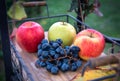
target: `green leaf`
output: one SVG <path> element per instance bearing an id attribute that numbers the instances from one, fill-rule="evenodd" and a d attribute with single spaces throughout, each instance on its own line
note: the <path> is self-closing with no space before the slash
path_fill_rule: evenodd
<path id="1" fill-rule="evenodd" d="M 7 13 L 10 18 L 18 20 L 22 20 L 22 19 L 27 17 L 25 10 L 21 3 L 23 2 L 20 1 L 18 1 L 14 3 L 10 8 Z"/>

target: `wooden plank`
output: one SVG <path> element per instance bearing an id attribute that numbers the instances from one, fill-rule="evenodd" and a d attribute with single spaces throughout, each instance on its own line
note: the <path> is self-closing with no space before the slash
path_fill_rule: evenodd
<path id="1" fill-rule="evenodd" d="M 36 53 L 31 53 L 31 54 L 24 51 L 19 48 L 19 51 L 24 61 L 27 66 L 35 81 L 69 81 L 76 75 L 80 72 L 81 68 L 77 69 L 79 70 L 75 72 L 67 72 L 65 73 L 61 72 L 60 71 L 58 75 L 53 75 L 50 73 L 44 68 L 36 68 L 35 63 L 35 62 L 38 58 L 37 59 Z M 18 46 L 17 47 L 18 49 Z"/>
<path id="2" fill-rule="evenodd" d="M 28 53 L 22 50 L 17 44 L 16 42 L 15 44 L 18 51 L 21 55 L 30 72 L 32 75 L 35 81 L 69 81 L 75 76 L 79 73 L 80 73 L 82 67 L 78 69 L 78 70 L 74 72 L 69 72 L 71 71 L 67 72 L 63 73 L 64 72 L 59 72 L 59 74 L 55 75 L 54 75 L 50 73 L 44 68 L 36 68 L 35 63 L 37 59 L 38 59 L 36 55 L 38 53 Z M 47 32 L 45 32 L 45 36 L 47 40 Z"/>
<path id="3" fill-rule="evenodd" d="M 33 1 L 31 2 L 23 2 L 22 5 L 26 7 L 30 7 L 41 6 L 46 6 L 47 5 L 46 1 Z"/>

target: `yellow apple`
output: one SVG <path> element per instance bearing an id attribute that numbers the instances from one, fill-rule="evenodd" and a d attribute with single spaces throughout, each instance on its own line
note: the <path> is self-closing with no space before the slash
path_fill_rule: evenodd
<path id="1" fill-rule="evenodd" d="M 48 38 L 50 41 L 53 40 L 55 41 L 57 39 L 62 39 L 63 43 L 63 46 L 68 46 L 72 44 L 74 39 L 76 35 L 76 31 L 74 27 L 70 24 L 66 22 L 57 22 L 55 23 L 49 28 L 48 33 Z"/>

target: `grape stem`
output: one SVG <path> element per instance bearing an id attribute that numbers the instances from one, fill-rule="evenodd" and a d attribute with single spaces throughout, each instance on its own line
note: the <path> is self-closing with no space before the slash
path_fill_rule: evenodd
<path id="1" fill-rule="evenodd" d="M 75 60 L 77 60 L 77 59 L 70 56 L 67 56 L 67 53 L 65 56 L 57 58 L 58 59 L 54 59 L 50 56 L 49 55 L 50 59 L 50 60 L 47 61 L 51 61 L 49 62 L 53 61 L 62 59 L 67 58 Z M 43 59 L 45 60 L 41 60 L 41 61 L 45 61 L 48 59 Z"/>

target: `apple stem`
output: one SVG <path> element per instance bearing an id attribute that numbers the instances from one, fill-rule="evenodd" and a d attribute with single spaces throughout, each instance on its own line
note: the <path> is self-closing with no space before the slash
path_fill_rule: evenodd
<path id="1" fill-rule="evenodd" d="M 90 37 L 92 37 L 92 33 L 91 32 Z"/>
<path id="2" fill-rule="evenodd" d="M 65 25 L 64 21 L 63 20 L 63 25 Z"/>
<path id="3" fill-rule="evenodd" d="M 93 38 L 93 36 L 91 32 L 89 36 L 92 38 Z"/>

